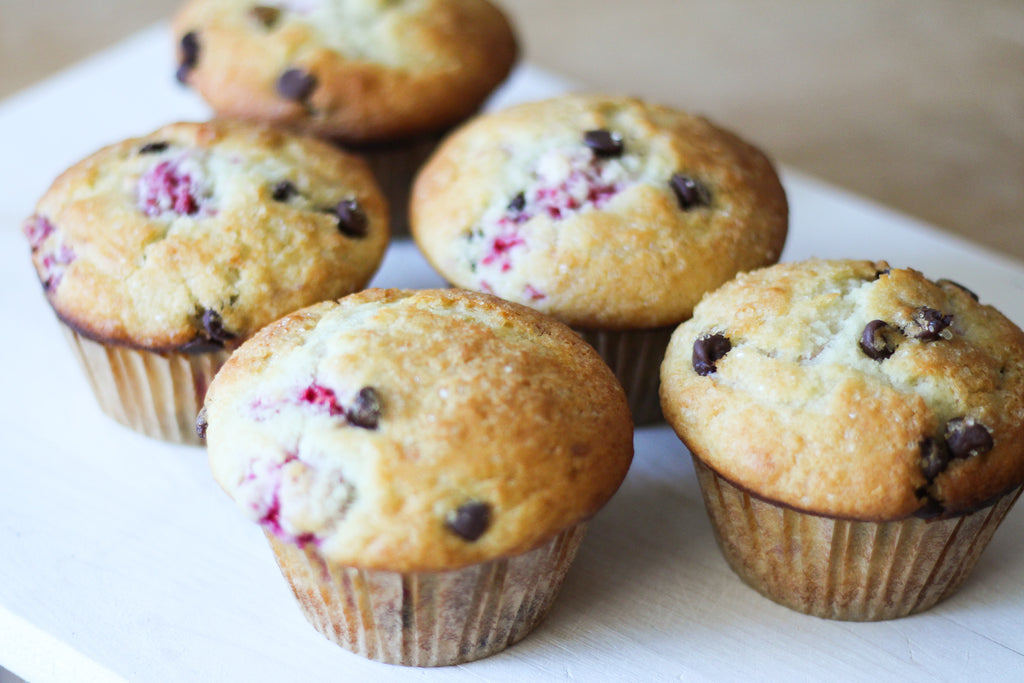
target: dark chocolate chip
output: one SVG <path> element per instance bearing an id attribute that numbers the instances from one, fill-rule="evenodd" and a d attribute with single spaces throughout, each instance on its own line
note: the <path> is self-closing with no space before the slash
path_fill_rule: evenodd
<path id="1" fill-rule="evenodd" d="M 698 180 L 684 174 L 674 174 L 670 179 L 669 183 L 676 196 L 681 209 L 687 211 L 697 207 L 709 206 L 711 202 L 711 194 L 707 187 Z"/>
<path id="2" fill-rule="evenodd" d="M 165 141 L 149 142 L 138 149 L 138 154 L 144 154 L 159 153 L 164 151 L 169 147 L 169 143 Z"/>
<path id="3" fill-rule="evenodd" d="M 520 192 L 510 201 L 507 207 L 509 211 L 520 212 L 525 208 L 526 200 L 524 192 Z"/>
<path id="4" fill-rule="evenodd" d="M 470 502 L 461 506 L 447 517 L 446 524 L 449 530 L 467 541 L 474 541 L 481 537 L 488 527 L 490 522 L 490 507 L 487 503 L 479 502 Z"/>
<path id="5" fill-rule="evenodd" d="M 924 475 L 929 483 L 933 481 L 938 474 L 945 470 L 951 459 L 948 451 L 942 443 L 930 437 L 927 437 L 920 442 L 921 462 L 921 468 Z"/>
<path id="6" fill-rule="evenodd" d="M 895 351 L 895 345 L 887 338 L 894 329 L 882 320 L 873 320 L 866 325 L 859 341 L 860 348 L 870 358 L 881 361 L 890 357 Z"/>
<path id="7" fill-rule="evenodd" d="M 923 506 L 914 512 L 914 516 L 926 520 L 934 519 L 940 516 L 944 513 L 944 509 L 941 503 L 932 497 L 926 496 Z"/>
<path id="8" fill-rule="evenodd" d="M 180 352 L 191 354 L 201 354 L 214 352 L 222 350 L 225 347 L 223 343 L 210 340 L 202 336 L 196 338 L 185 343 L 179 347 Z"/>
<path id="9" fill-rule="evenodd" d="M 262 5 L 255 5 L 249 11 L 249 16 L 265 28 L 270 29 L 276 25 L 281 15 L 281 9 L 277 7 Z"/>
<path id="10" fill-rule="evenodd" d="M 338 202 L 333 211 L 337 218 L 339 231 L 347 236 L 357 238 L 366 237 L 368 230 L 368 220 L 358 201 L 354 199 L 347 199 Z"/>
<path id="11" fill-rule="evenodd" d="M 974 291 L 955 281 L 948 279 L 941 279 L 935 282 L 941 287 L 948 285 L 950 285 L 965 292 L 976 301 L 980 301 L 979 296 Z"/>
<path id="12" fill-rule="evenodd" d="M 920 307 L 913 313 L 912 322 L 907 331 L 908 335 L 924 341 L 935 341 L 941 338 L 941 334 L 953 321 L 952 315 L 945 315 L 935 309 L 927 307 Z"/>
<path id="13" fill-rule="evenodd" d="M 618 133 L 602 129 L 586 131 L 583 139 L 586 146 L 592 150 L 599 157 L 618 157 L 624 152 L 624 144 L 622 136 Z"/>
<path id="14" fill-rule="evenodd" d="M 272 197 L 275 201 L 282 202 L 286 202 L 290 199 L 298 194 L 298 190 L 292 182 L 288 180 L 284 180 L 275 184 L 272 189 Z"/>
<path id="15" fill-rule="evenodd" d="M 381 404 L 378 392 L 372 387 L 366 386 L 359 391 L 352 406 L 346 412 L 346 418 L 350 424 L 366 429 L 377 429 L 381 415 Z"/>
<path id="16" fill-rule="evenodd" d="M 692 362 L 694 369 L 699 375 L 706 376 L 716 371 L 716 363 L 730 351 L 732 347 L 731 341 L 725 336 L 719 333 L 704 335 L 696 340 L 693 345 Z"/>
<path id="17" fill-rule="evenodd" d="M 284 98 L 300 102 L 306 100 L 312 93 L 317 85 L 317 80 L 315 76 L 301 69 L 294 68 L 289 69 L 282 73 L 277 82 L 277 92 Z"/>
<path id="18" fill-rule="evenodd" d="M 199 43 L 198 36 L 195 32 L 191 31 L 183 35 L 180 41 L 180 56 L 179 67 L 176 74 L 177 79 L 182 83 L 186 82 L 188 74 L 194 69 L 198 61 L 200 47 Z"/>
<path id="19" fill-rule="evenodd" d="M 961 459 L 986 453 L 992 449 L 994 445 L 993 438 L 987 427 L 970 417 L 954 418 L 947 423 L 945 430 L 945 441 L 951 458 Z"/>
<path id="20" fill-rule="evenodd" d="M 203 309 L 200 315 L 200 323 L 202 327 L 202 334 L 207 341 L 214 342 L 222 346 L 226 342 L 236 339 L 237 335 L 225 329 L 221 315 L 216 311 L 212 309 Z"/>
<path id="21" fill-rule="evenodd" d="M 204 405 L 200 410 L 197 416 L 195 424 L 195 430 L 196 434 L 201 440 L 205 440 L 208 426 L 206 406 Z"/>

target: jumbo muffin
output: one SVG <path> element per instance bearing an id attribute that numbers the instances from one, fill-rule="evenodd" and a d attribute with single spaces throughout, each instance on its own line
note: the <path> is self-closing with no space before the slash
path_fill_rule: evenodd
<path id="1" fill-rule="evenodd" d="M 506 78 L 517 56 L 516 40 L 507 18 L 487 0 L 295 0 L 262 4 L 244 0 L 192 0 L 184 5 L 173 23 L 178 47 L 178 79 L 194 87 L 220 116 L 266 121 L 340 141 L 366 155 L 392 204 L 396 232 L 406 233 L 406 203 L 413 174 L 443 132 L 477 111 L 491 91 Z"/>
<path id="2" fill-rule="evenodd" d="M 326 637 L 363 656 L 391 663 L 425 666 L 454 664 L 491 655 L 524 637 L 548 611 L 581 539 L 586 523 L 613 494 L 626 474 L 632 455 L 632 426 L 621 388 L 593 350 L 559 322 L 488 295 L 454 290 L 368 290 L 337 301 L 313 305 L 268 326 L 234 352 L 207 394 L 204 422 L 211 467 L 218 482 L 254 521 L 260 522 L 307 619 Z"/>
<path id="3" fill-rule="evenodd" d="M 658 366 L 674 325 L 688 318 L 702 295 L 742 271 L 773 263 L 779 258 L 787 231 L 788 210 L 784 191 L 768 159 L 754 147 L 704 119 L 671 109 L 623 97 L 572 94 L 478 117 L 448 138 L 418 175 L 410 210 L 414 238 L 434 268 L 457 287 L 489 292 L 548 313 L 579 330 L 603 355 L 624 385 L 638 424 L 658 419 Z"/>
<path id="4" fill-rule="evenodd" d="M 63 173 L 42 197 L 24 227 L 43 289 L 87 374 L 102 409 L 123 424 L 150 435 L 177 442 L 197 443 L 193 425 L 208 383 L 231 349 L 264 325 L 298 308 L 363 288 L 379 265 L 388 241 L 386 205 L 365 163 L 323 142 L 251 124 L 215 121 L 168 125 L 145 137 L 127 140 L 102 149 Z"/>
<path id="5" fill-rule="evenodd" d="M 950 280 L 931 281 L 915 270 L 890 268 L 884 261 L 814 261 L 780 265 L 740 276 L 708 296 L 674 334 L 662 368 L 662 402 L 667 419 L 691 451 L 708 510 L 722 549 L 732 568 L 751 586 L 784 605 L 823 617 L 857 620 L 893 618 L 924 610 L 952 594 L 967 577 L 996 528 L 1018 496 L 1024 479 L 1024 333 L 998 311 L 980 303 L 971 292 Z"/>

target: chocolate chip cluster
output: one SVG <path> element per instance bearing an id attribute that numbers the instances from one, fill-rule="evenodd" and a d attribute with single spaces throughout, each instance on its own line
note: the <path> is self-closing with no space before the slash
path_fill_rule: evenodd
<path id="1" fill-rule="evenodd" d="M 989 428 L 971 416 L 950 419 L 946 424 L 941 438 L 926 437 L 920 442 L 921 456 L 921 468 L 929 486 L 955 460 L 963 460 L 982 455 L 992 450 L 994 446 L 994 440 Z M 941 513 L 941 504 L 937 501 L 925 489 L 918 491 L 919 497 L 927 499 L 925 507 L 919 512 L 919 516 L 930 517 Z"/>
<path id="2" fill-rule="evenodd" d="M 874 360 L 881 361 L 891 357 L 895 352 L 902 338 L 911 338 L 926 342 L 934 342 L 943 338 L 943 333 L 952 325 L 953 316 L 928 307 L 920 307 L 915 310 L 909 323 L 899 328 L 882 320 L 871 320 L 865 327 L 859 340 L 859 346 L 865 355 Z"/>

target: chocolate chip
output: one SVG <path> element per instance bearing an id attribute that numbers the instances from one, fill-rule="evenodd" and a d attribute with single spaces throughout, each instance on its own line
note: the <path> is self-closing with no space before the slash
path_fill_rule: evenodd
<path id="1" fill-rule="evenodd" d="M 481 537 L 488 527 L 490 522 L 490 507 L 487 503 L 479 502 L 470 502 L 461 506 L 447 517 L 446 524 L 449 530 L 467 541 L 474 541 Z"/>
<path id="2" fill-rule="evenodd" d="M 221 316 L 217 311 L 210 309 L 203 309 L 197 308 L 196 315 L 197 323 L 201 328 L 196 337 L 180 347 L 181 352 L 199 354 L 224 349 L 225 343 L 236 339 L 237 335 L 225 329 Z"/>
<path id="3" fill-rule="evenodd" d="M 197 34 L 191 31 L 183 35 L 180 41 L 180 56 L 179 67 L 176 74 L 177 80 L 182 83 L 186 83 L 188 74 L 194 69 L 197 63 L 199 54 L 200 47 Z"/>
<path id="4" fill-rule="evenodd" d="M 204 309 L 199 317 L 203 332 L 207 340 L 218 343 L 222 345 L 226 342 L 236 339 L 237 335 L 225 329 L 221 315 L 216 311 L 212 309 Z"/>
<path id="5" fill-rule="evenodd" d="M 288 180 L 284 180 L 275 184 L 272 189 L 272 197 L 275 201 L 282 202 L 286 202 L 290 199 L 298 194 L 298 190 L 292 182 Z"/>
<path id="6" fill-rule="evenodd" d="M 946 285 L 952 286 L 963 291 L 973 298 L 976 301 L 980 301 L 979 296 L 973 291 L 958 282 L 948 279 L 940 279 L 936 281 L 939 286 L 945 288 Z"/>
<path id="7" fill-rule="evenodd" d="M 378 392 L 372 387 L 366 386 L 359 391 L 353 404 L 346 412 L 346 418 L 351 425 L 367 429 L 377 429 L 381 415 L 381 404 Z"/>
<path id="8" fill-rule="evenodd" d="M 586 131 L 583 139 L 586 146 L 592 150 L 599 157 L 618 157 L 623 153 L 624 145 L 622 136 L 618 133 L 602 129 Z"/>
<path id="9" fill-rule="evenodd" d="M 944 508 L 940 502 L 925 493 L 923 497 L 925 497 L 924 504 L 918 510 L 914 512 L 914 516 L 926 520 L 934 519 L 940 516 L 944 513 Z"/>
<path id="10" fill-rule="evenodd" d="M 366 237 L 368 230 L 368 220 L 358 201 L 354 199 L 347 199 L 339 202 L 333 210 L 338 222 L 338 230 L 347 236 L 357 238 Z"/>
<path id="11" fill-rule="evenodd" d="M 222 343 L 212 341 L 202 336 L 200 336 L 182 344 L 179 348 L 180 352 L 191 354 L 201 354 L 219 351 L 225 347 Z"/>
<path id="12" fill-rule="evenodd" d="M 144 144 L 138 151 L 139 154 L 146 154 L 159 153 L 164 151 L 169 147 L 169 143 L 165 141 L 158 141 Z"/>
<path id="13" fill-rule="evenodd" d="M 894 329 L 882 320 L 873 320 L 866 325 L 859 341 L 860 348 L 869 358 L 880 361 L 889 358 L 895 351 L 895 346 L 888 338 Z"/>
<path id="14" fill-rule="evenodd" d="M 509 211 L 516 212 L 520 212 L 525 208 L 526 200 L 524 192 L 520 192 L 510 201 L 507 207 Z"/>
<path id="15" fill-rule="evenodd" d="M 945 441 L 951 457 L 961 459 L 983 454 L 991 450 L 994 445 L 992 436 L 988 428 L 971 417 L 955 418 L 947 423 L 945 430 Z"/>
<path id="16" fill-rule="evenodd" d="M 913 314 L 911 323 L 905 331 L 908 335 L 924 341 L 935 341 L 941 338 L 941 334 L 953 321 L 952 315 L 945 315 L 935 309 L 927 307 L 919 307 Z"/>
<path id="17" fill-rule="evenodd" d="M 205 440 L 208 426 L 206 406 L 204 405 L 200 410 L 197 416 L 195 424 L 195 430 L 196 434 L 200 439 Z"/>
<path id="18" fill-rule="evenodd" d="M 282 73 L 277 82 L 277 92 L 284 98 L 300 102 L 305 100 L 310 96 L 317 85 L 317 80 L 315 76 L 301 69 L 294 68 L 289 69 Z"/>
<path id="19" fill-rule="evenodd" d="M 716 371 L 716 363 L 730 351 L 732 347 L 731 342 L 727 337 L 719 333 L 703 335 L 694 342 L 692 356 L 692 363 L 695 371 L 703 377 Z"/>
<path id="20" fill-rule="evenodd" d="M 709 206 L 711 202 L 711 194 L 707 187 L 698 180 L 684 174 L 674 174 L 670 179 L 669 183 L 676 196 L 681 209 L 687 211 L 700 206 Z"/>
<path id="21" fill-rule="evenodd" d="M 261 5 L 255 5 L 249 11 L 249 16 L 254 20 L 265 28 L 269 29 L 274 27 L 280 18 L 281 13 L 281 9 L 277 7 Z"/>
<path id="22" fill-rule="evenodd" d="M 942 443 L 930 437 L 927 437 L 920 442 L 921 462 L 921 468 L 924 475 L 929 483 L 933 481 L 938 474 L 945 470 L 951 459 L 948 451 Z"/>

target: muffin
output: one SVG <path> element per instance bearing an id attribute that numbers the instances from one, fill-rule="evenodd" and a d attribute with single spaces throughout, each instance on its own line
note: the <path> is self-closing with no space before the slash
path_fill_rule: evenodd
<path id="1" fill-rule="evenodd" d="M 365 163 L 321 141 L 236 121 L 170 124 L 145 137 L 127 140 L 100 150 L 63 173 L 43 195 L 24 227 L 43 289 L 87 375 L 101 408 L 117 421 L 143 433 L 174 442 L 198 444 L 193 425 L 208 384 L 231 350 L 265 324 L 308 304 L 345 295 L 365 286 L 379 265 L 388 241 L 386 204 Z"/>
<path id="2" fill-rule="evenodd" d="M 517 57 L 516 40 L 508 20 L 498 8 L 485 0 L 425 0 L 404 3 L 385 0 L 293 0 L 262 5 L 243 0 L 192 0 L 183 6 L 173 24 L 178 47 L 178 79 L 195 88 L 220 116 L 266 121 L 336 140 L 366 156 L 391 203 L 395 234 L 408 235 L 406 216 L 409 189 L 414 173 L 444 132 L 477 111 L 492 90 L 507 77 Z"/>
<path id="3" fill-rule="evenodd" d="M 624 386 L 637 424 L 660 420 L 657 390 L 659 365 L 673 327 L 689 317 L 700 296 L 742 271 L 777 262 L 787 233 L 788 208 L 784 191 L 768 159 L 752 146 L 701 118 L 631 98 L 573 94 L 481 116 L 455 132 L 426 164 L 414 184 L 411 214 L 413 237 L 433 267 L 454 286 L 488 292 L 550 314 L 573 327 L 600 351 Z"/>
<path id="4" fill-rule="evenodd" d="M 949 280 L 931 281 L 915 270 L 890 268 L 885 262 L 814 260 L 783 264 L 742 275 L 707 296 L 673 336 L 662 369 L 662 403 L 669 422 L 691 451 L 711 521 L 726 560 L 742 579 L 768 597 L 791 608 L 822 617 L 849 620 L 882 620 L 923 611 L 954 593 L 969 574 L 1002 519 L 1018 497 L 1024 477 L 1024 333 L 994 308 L 981 304 L 969 290 Z"/>
<path id="5" fill-rule="evenodd" d="M 251 519 L 260 523 L 307 619 L 327 638 L 360 655 L 389 663 L 420 666 L 450 665 L 491 655 L 524 637 L 548 612 L 590 519 L 619 487 L 632 458 L 632 425 L 621 388 L 593 350 L 557 321 L 488 295 L 454 290 L 367 290 L 336 301 L 313 305 L 270 325 L 236 350 L 214 381 L 207 396 L 204 421 L 211 467 L 218 482 Z"/>

